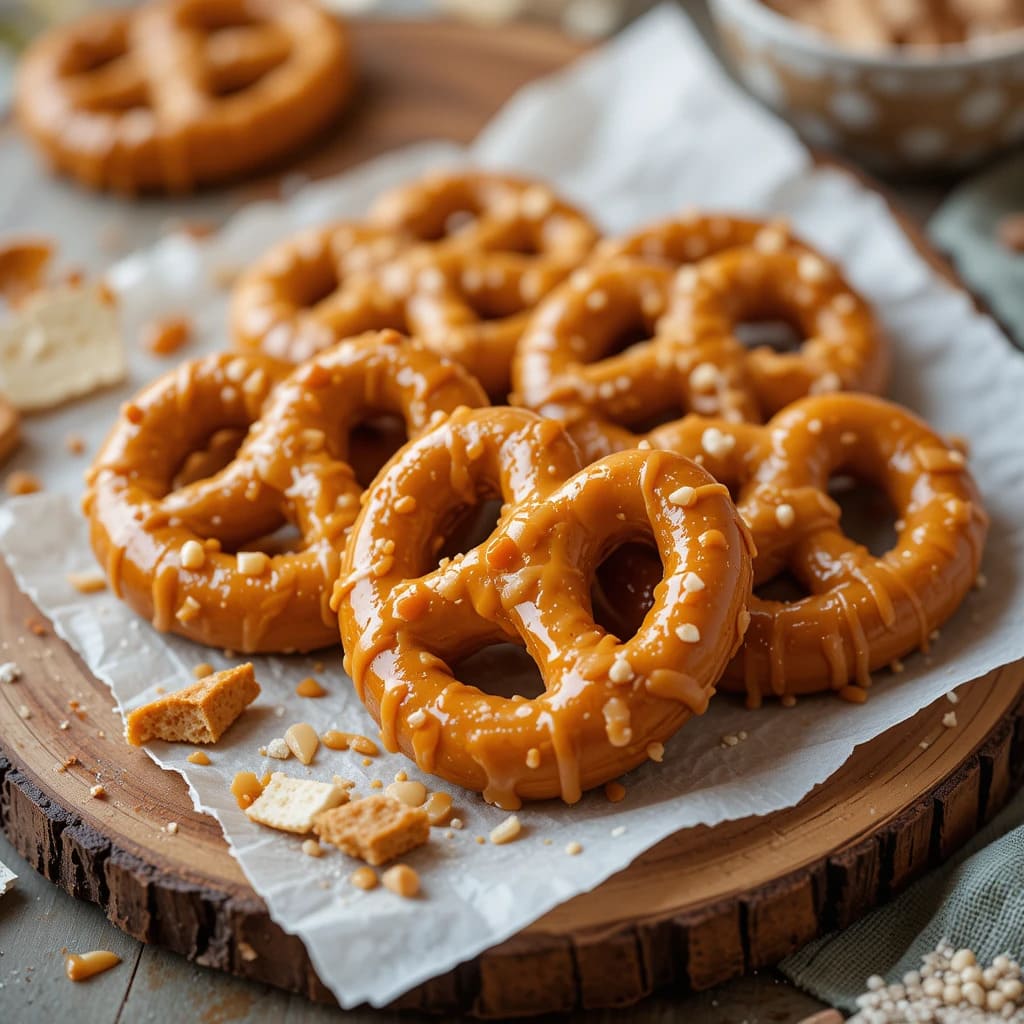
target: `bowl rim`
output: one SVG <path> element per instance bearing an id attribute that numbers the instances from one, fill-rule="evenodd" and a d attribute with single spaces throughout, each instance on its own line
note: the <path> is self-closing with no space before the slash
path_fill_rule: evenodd
<path id="1" fill-rule="evenodd" d="M 775 10 L 762 0 L 710 0 L 710 7 L 716 23 L 723 14 L 750 22 L 767 36 L 789 44 L 798 44 L 822 57 L 840 60 L 866 67 L 899 70 L 939 71 L 960 68 L 973 68 L 1017 57 L 1024 57 L 1024 27 L 995 35 L 986 40 L 983 48 L 970 49 L 963 43 L 948 44 L 938 52 L 909 47 L 878 53 L 846 47 L 827 36 Z"/>

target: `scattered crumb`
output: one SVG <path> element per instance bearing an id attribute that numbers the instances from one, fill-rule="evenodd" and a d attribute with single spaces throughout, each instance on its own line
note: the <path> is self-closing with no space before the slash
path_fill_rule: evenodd
<path id="1" fill-rule="evenodd" d="M 240 941 L 235 945 L 242 960 L 246 962 L 253 962 L 258 958 L 258 954 L 254 948 L 248 942 Z"/>
<path id="2" fill-rule="evenodd" d="M 171 835 L 175 835 L 179 832 L 179 827 L 178 823 L 174 821 L 171 821 L 166 824 L 165 829 L 166 832 Z"/>
<path id="3" fill-rule="evenodd" d="M 5 486 L 7 493 L 11 496 L 24 496 L 42 491 L 43 486 L 38 477 L 31 473 L 21 470 L 17 470 L 8 475 Z"/>
<path id="4" fill-rule="evenodd" d="M 314 677 L 307 677 L 298 684 L 295 690 L 296 695 L 301 697 L 314 699 L 324 697 L 328 692 Z"/>
<path id="5" fill-rule="evenodd" d="M 607 800 L 612 803 L 617 803 L 622 801 L 626 795 L 626 789 L 624 785 L 617 781 L 610 781 L 604 785 L 604 794 Z"/>
<path id="6" fill-rule="evenodd" d="M 957 726 L 957 717 L 955 711 L 951 711 L 943 715 L 942 720 L 942 725 L 947 728 L 953 728 Z"/>
<path id="7" fill-rule="evenodd" d="M 31 709 L 25 704 L 18 705 L 17 714 L 24 720 L 29 720 L 32 716 Z"/>
<path id="8" fill-rule="evenodd" d="M 250 820 L 278 830 L 301 834 L 313 832 L 317 818 L 338 809 L 349 800 L 348 789 L 332 784 L 292 777 L 280 772 L 275 772 L 254 802 L 244 810 Z"/>
<path id="9" fill-rule="evenodd" d="M 9 684 L 14 683 L 21 679 L 23 674 L 20 666 L 13 662 L 0 663 L 0 683 L 5 683 Z"/>
<path id="10" fill-rule="evenodd" d="M 583 849 L 582 845 L 576 841 L 570 841 L 565 848 L 565 853 L 571 856 L 579 855 Z"/>
<path id="11" fill-rule="evenodd" d="M 489 834 L 490 840 L 492 844 L 499 845 L 507 844 L 519 838 L 522 828 L 519 818 L 513 814 L 491 830 Z"/>
<path id="12" fill-rule="evenodd" d="M 197 750 L 188 755 L 187 761 L 192 764 L 202 766 L 207 766 L 211 764 L 211 760 L 207 754 L 203 751 Z"/>
<path id="13" fill-rule="evenodd" d="M 284 738 L 278 737 L 273 739 L 264 747 L 260 747 L 260 753 L 264 756 L 268 756 L 280 760 L 285 760 L 290 759 L 292 752 Z"/>
<path id="14" fill-rule="evenodd" d="M 141 341 L 142 347 L 152 354 L 160 357 L 173 355 L 188 343 L 192 335 L 192 325 L 190 320 L 183 316 L 173 316 L 151 321 L 144 326 Z"/>
<path id="15" fill-rule="evenodd" d="M 67 578 L 68 582 L 74 589 L 83 594 L 97 593 L 106 589 L 107 583 L 105 576 L 97 571 L 80 573 L 68 573 Z"/>
<path id="16" fill-rule="evenodd" d="M 90 796 L 95 799 L 101 799 L 105 798 L 107 794 L 103 784 L 95 784 L 90 789 Z"/>
<path id="17" fill-rule="evenodd" d="M 649 759 L 657 763 L 662 763 L 664 755 L 664 744 L 657 742 L 652 742 L 646 747 L 646 752 Z"/>
<path id="18" fill-rule="evenodd" d="M 214 670 L 213 666 L 206 662 L 195 665 L 193 669 L 193 675 L 198 680 L 213 674 Z"/>
<path id="19" fill-rule="evenodd" d="M 611 830 L 611 836 L 616 838 L 620 837 L 625 834 L 626 830 L 626 826 L 617 826 Z"/>
<path id="20" fill-rule="evenodd" d="M 66 435 L 64 442 L 66 451 L 70 454 L 77 455 L 84 453 L 86 446 L 85 440 L 80 434 L 74 433 L 70 433 Z"/>
<path id="21" fill-rule="evenodd" d="M 307 839 L 303 841 L 301 848 L 304 855 L 319 859 L 323 854 L 323 850 L 318 841 L 314 839 Z"/>
<path id="22" fill-rule="evenodd" d="M 377 887 L 378 883 L 378 877 L 375 871 L 369 866 L 363 866 L 354 870 L 349 877 L 350 883 L 361 890 L 368 891 Z"/>
<path id="23" fill-rule="evenodd" d="M 420 880 L 416 871 L 407 865 L 397 864 L 383 873 L 381 880 L 385 888 L 404 898 L 414 898 L 420 893 Z"/>
<path id="24" fill-rule="evenodd" d="M 955 705 L 958 704 L 960 699 L 958 694 L 954 691 L 950 691 L 945 694 L 945 696 L 948 702 Z"/>
<path id="25" fill-rule="evenodd" d="M 384 864 L 408 851 L 428 842 L 430 825 L 426 812 L 419 808 L 410 807 L 385 795 L 372 795 L 331 809 L 317 815 L 313 827 L 319 838 L 339 847 L 346 854 L 359 858 L 374 866 Z"/>

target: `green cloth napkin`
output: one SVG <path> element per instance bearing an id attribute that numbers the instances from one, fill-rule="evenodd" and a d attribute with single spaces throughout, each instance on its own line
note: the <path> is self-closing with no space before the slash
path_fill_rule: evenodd
<path id="1" fill-rule="evenodd" d="M 1020 961 L 1024 955 L 1024 791 L 1019 792 L 1003 811 L 944 865 L 918 881 L 891 904 L 873 912 L 844 931 L 816 941 L 782 962 L 780 969 L 794 983 L 828 1004 L 852 1012 L 869 976 L 877 973 L 891 983 L 900 980 L 905 972 L 918 969 L 922 958 L 944 938 L 956 947 L 971 947 L 984 965 L 1003 952 Z"/>
<path id="2" fill-rule="evenodd" d="M 1018 347 L 1024 348 L 1024 254 L 1010 252 L 997 239 L 999 221 L 1008 214 L 1024 212 L 1024 152 L 1000 163 L 956 188 L 933 218 L 928 230 L 938 246 L 950 255 L 959 274 L 973 292 L 986 302 L 992 311 L 1008 330 Z"/>

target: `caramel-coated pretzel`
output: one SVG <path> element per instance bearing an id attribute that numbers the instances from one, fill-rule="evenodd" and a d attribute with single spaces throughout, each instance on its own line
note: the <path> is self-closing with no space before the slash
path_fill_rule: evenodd
<path id="1" fill-rule="evenodd" d="M 539 305 L 517 347 L 513 370 L 515 402 L 566 422 L 589 458 L 639 443 L 650 425 L 690 412 L 758 423 L 802 395 L 847 389 L 880 391 L 887 376 L 887 349 L 868 306 L 848 287 L 836 269 L 814 253 L 780 244 L 729 248 L 672 272 L 664 262 L 646 262 L 631 256 L 605 256 L 578 270 Z M 805 339 L 796 352 L 778 353 L 766 345 L 749 348 L 737 337 L 736 326 L 746 319 L 790 319 Z"/>
<path id="2" fill-rule="evenodd" d="M 362 489 L 352 464 L 351 435 L 356 425 L 382 413 L 402 415 L 409 436 L 416 437 L 438 417 L 460 406 L 486 403 L 480 388 L 461 368 L 390 331 L 344 341 L 295 369 L 275 386 L 286 368 L 262 356 L 222 354 L 189 362 L 154 383 L 128 404 L 92 468 L 83 507 L 90 520 L 92 546 L 116 593 L 160 630 L 175 632 L 204 644 L 247 652 L 304 651 L 338 642 L 337 623 L 327 606 L 331 585 L 337 577 L 347 533 L 358 512 Z M 217 473 L 182 483 L 176 475 L 191 455 L 227 430 L 247 431 L 235 457 Z M 288 523 L 300 534 L 297 544 L 269 557 L 261 540 Z"/>
<path id="3" fill-rule="evenodd" d="M 411 756 L 422 769 L 484 794 L 486 800 L 505 808 L 517 808 L 522 800 L 560 796 L 567 802 L 645 761 L 650 744 L 662 742 L 707 705 L 719 674 L 739 644 L 751 578 L 747 534 L 724 488 L 693 463 L 669 452 L 621 452 L 581 470 L 578 450 L 557 423 L 524 410 L 508 408 L 459 412 L 397 454 L 371 487 L 351 538 L 331 604 L 338 609 L 348 668 L 361 698 L 380 725 L 384 746 Z M 597 566 L 619 543 L 649 536 L 665 564 L 652 607 L 632 638 L 622 644 L 593 621 L 589 591 Z M 534 699 L 498 697 L 458 680 L 458 661 L 484 647 L 507 641 L 523 646 L 540 669 L 545 691 Z M 436 562 L 452 523 L 466 510 L 493 496 L 505 502 L 494 532 L 471 550 Z"/>
<path id="4" fill-rule="evenodd" d="M 797 695 L 832 689 L 853 700 L 862 700 L 872 673 L 918 648 L 927 649 L 930 634 L 955 612 L 977 577 L 988 520 L 962 453 L 902 407 L 867 395 L 839 394 L 802 399 L 761 426 L 690 416 L 651 432 L 649 443 L 693 457 L 736 495 L 737 506 L 752 531 L 756 548 L 755 585 L 759 587 L 788 572 L 807 594 L 789 602 L 755 595 L 750 604 L 751 621 L 743 647 L 728 668 L 720 687 L 745 692 L 750 705 L 758 705 L 764 695 Z M 883 554 L 876 555 L 843 532 L 840 508 L 827 492 L 830 478 L 847 476 L 877 487 L 886 494 L 897 515 L 895 545 Z M 642 617 L 658 567 L 653 555 L 634 548 L 605 570 L 603 604 L 619 614 L 618 627 L 625 631 Z M 629 578 L 637 605 L 622 597 L 621 580 Z"/>
<path id="5" fill-rule="evenodd" d="M 434 174 L 382 196 L 372 208 L 369 225 L 340 223 L 307 230 L 272 247 L 242 278 L 233 295 L 231 321 L 235 345 L 295 361 L 357 330 L 392 328 L 417 336 L 435 351 L 463 364 L 495 398 L 508 395 L 513 350 L 535 304 L 588 255 L 598 235 L 588 220 L 541 183 L 478 172 Z"/>
<path id="6" fill-rule="evenodd" d="M 148 190 L 180 192 L 236 176 L 275 159 L 309 139 L 337 113 L 349 95 L 352 82 L 351 51 L 342 25 L 309 0 L 155 0 L 133 12 L 99 12 L 44 34 L 21 60 L 15 101 L 20 122 L 55 166 L 93 187 L 132 193 Z"/>

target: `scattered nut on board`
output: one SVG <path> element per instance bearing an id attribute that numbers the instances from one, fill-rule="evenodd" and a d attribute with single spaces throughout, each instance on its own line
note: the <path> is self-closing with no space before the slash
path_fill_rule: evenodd
<path id="1" fill-rule="evenodd" d="M 188 343 L 192 335 L 192 325 L 190 320 L 183 316 L 172 316 L 165 318 L 154 320 L 145 325 L 142 334 L 142 346 L 153 355 L 168 356 L 177 352 Z"/>
<path id="2" fill-rule="evenodd" d="M 420 893 L 420 880 L 417 872 L 406 864 L 399 864 L 390 868 L 383 873 L 381 880 L 384 886 L 392 892 L 404 898 L 414 898 Z"/>
<path id="3" fill-rule="evenodd" d="M 80 954 L 68 954 L 65 961 L 65 969 L 67 977 L 74 982 L 80 982 L 106 971 L 116 966 L 121 962 L 121 958 L 114 953 L 106 950 L 96 950 Z"/>

